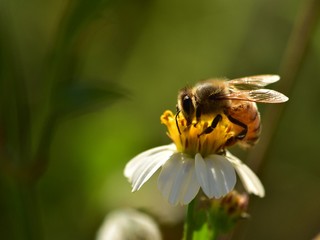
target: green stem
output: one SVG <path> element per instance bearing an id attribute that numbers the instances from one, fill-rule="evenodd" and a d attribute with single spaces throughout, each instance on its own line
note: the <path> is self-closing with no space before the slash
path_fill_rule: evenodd
<path id="1" fill-rule="evenodd" d="M 216 214 L 218 213 L 211 210 L 211 205 L 204 204 L 200 199 L 201 194 L 198 195 L 188 206 L 186 219 L 184 229 L 184 240 L 216 240 L 221 226 L 216 220 L 219 219 Z"/>
<path id="2" fill-rule="evenodd" d="M 17 196 L 19 201 L 21 220 L 22 225 L 24 229 L 22 231 L 24 236 L 23 239 L 28 239 L 32 240 L 43 239 L 41 226 L 42 226 L 39 215 L 37 203 L 37 199 L 34 186 L 26 185 L 22 183 L 17 183 Z"/>
<path id="3" fill-rule="evenodd" d="M 211 225 L 208 228 L 208 239 L 212 240 L 216 240 L 218 236 L 221 231 L 221 224 L 217 221 L 219 221 L 217 217 L 218 212 L 214 212 L 210 211 L 211 212 L 207 212 L 207 218 Z"/>
<path id="4" fill-rule="evenodd" d="M 280 68 L 279 74 L 283 80 L 279 82 L 279 91 L 289 95 L 289 93 L 303 65 L 303 61 L 308 51 L 312 37 L 319 23 L 320 11 L 320 0 L 309 0 L 303 2 L 301 9 L 294 25 Z M 247 160 L 248 165 L 250 165 L 252 169 L 256 171 L 261 168 L 261 166 L 266 158 L 268 153 L 281 116 L 286 104 L 273 106 L 266 106 L 265 113 L 266 119 L 264 119 L 264 128 L 269 130 L 262 135 L 259 143 L 250 153 Z"/>
<path id="5" fill-rule="evenodd" d="M 17 239 L 32 240 L 43 239 L 42 234 L 42 226 L 37 203 L 37 197 L 34 184 L 29 184 L 26 180 L 29 175 L 29 167 L 32 160 L 32 135 L 31 112 L 27 84 L 29 79 L 25 71 L 25 67 L 15 32 L 17 30 L 13 20 L 13 6 L 5 4 L 4 11 L 1 11 L 1 20 L 6 23 L 5 26 L 1 26 L 1 38 L 0 47 L 4 50 L 0 57 L 1 62 L 5 58 L 1 67 L 1 72 L 5 74 L 1 76 L 1 86 L 11 86 L 11 88 L 5 89 L 0 92 L 11 97 L 7 99 L 2 97 L 1 108 L 1 124 L 4 124 L 3 128 L 5 129 L 4 133 L 1 137 L 2 144 L 1 149 L 1 163 L 0 167 L 3 173 L 9 176 L 8 181 L 4 184 L 9 184 L 8 189 L 12 192 L 1 196 L 5 200 L 11 208 L 5 209 L 11 217 L 11 221 L 15 224 L 13 228 L 9 227 L 4 233 L 9 235 L 11 230 Z"/>
<path id="6" fill-rule="evenodd" d="M 187 216 L 184 228 L 184 240 L 192 240 L 193 236 L 194 228 L 194 223 L 193 221 L 194 217 L 194 213 L 195 199 L 193 199 L 188 206 L 187 211 Z"/>

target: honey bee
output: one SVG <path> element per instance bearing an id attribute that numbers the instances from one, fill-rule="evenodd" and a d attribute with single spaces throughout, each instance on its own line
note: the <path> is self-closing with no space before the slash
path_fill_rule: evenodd
<path id="1" fill-rule="evenodd" d="M 182 113 L 187 122 L 187 125 L 196 124 L 204 116 L 213 118 L 211 123 L 198 137 L 202 135 L 211 133 L 222 119 L 222 116 L 225 115 L 233 127 L 238 129 L 238 134 L 227 141 L 226 145 L 229 146 L 238 143 L 246 147 L 255 145 L 259 139 L 261 128 L 260 115 L 256 103 L 280 103 L 288 101 L 288 97 L 279 92 L 272 90 L 262 88 L 267 85 L 276 82 L 281 78 L 277 75 L 257 75 L 230 80 L 218 79 L 210 79 L 199 83 L 192 87 L 183 88 L 178 95 L 177 111 L 176 120 L 180 112 Z M 177 123 L 178 130 L 180 130 Z"/>

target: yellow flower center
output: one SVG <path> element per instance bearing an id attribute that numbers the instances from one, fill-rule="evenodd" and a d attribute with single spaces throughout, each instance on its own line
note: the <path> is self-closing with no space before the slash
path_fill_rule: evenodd
<path id="1" fill-rule="evenodd" d="M 201 116 L 201 119 L 198 121 L 194 120 L 191 124 L 187 125 L 187 121 L 181 112 L 177 116 L 168 110 L 162 114 L 161 118 L 161 122 L 167 126 L 168 131 L 168 135 L 172 140 L 175 144 L 178 151 L 194 156 L 196 153 L 200 153 L 204 157 L 211 154 L 217 153 L 221 153 L 224 149 L 229 140 L 236 136 L 236 134 L 233 130 L 232 125 L 225 115 L 221 113 L 222 118 L 217 125 L 214 130 L 208 133 L 203 133 L 211 124 L 215 116 Z"/>

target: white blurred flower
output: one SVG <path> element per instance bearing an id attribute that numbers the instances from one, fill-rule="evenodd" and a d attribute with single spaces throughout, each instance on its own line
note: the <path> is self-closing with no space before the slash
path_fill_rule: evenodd
<path id="1" fill-rule="evenodd" d="M 96 240 L 155 240 L 161 240 L 161 234 L 159 229 L 157 225 L 153 219 L 146 214 L 145 214 L 133 209 L 123 209 L 114 211 L 107 215 L 102 225 L 98 231 L 97 235 Z"/>
<path id="2" fill-rule="evenodd" d="M 234 132 L 231 132 L 227 122 L 214 130 L 213 133 L 198 136 L 208 124 L 207 122 L 200 122 L 190 127 L 184 127 L 183 119 L 177 122 L 175 117 L 170 111 L 166 111 L 161 117 L 162 123 L 166 124 L 168 128 L 168 134 L 174 143 L 150 149 L 134 157 L 125 167 L 124 174 L 132 184 L 132 191 L 136 191 L 160 168 L 162 168 L 158 179 L 158 188 L 170 204 L 188 204 L 197 194 L 201 188 L 207 197 L 212 198 L 220 198 L 232 191 L 236 183 L 236 171 L 247 192 L 263 197 L 265 193 L 263 186 L 259 179 L 249 167 L 244 164 L 236 157 L 229 152 L 225 150 L 225 145 L 228 139 L 233 136 Z M 179 124 L 179 131 L 176 124 Z"/>

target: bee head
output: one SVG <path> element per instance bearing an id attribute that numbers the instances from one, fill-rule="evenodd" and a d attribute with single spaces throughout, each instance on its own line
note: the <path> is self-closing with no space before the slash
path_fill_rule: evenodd
<path id="1" fill-rule="evenodd" d="M 192 92 L 190 88 L 185 88 L 179 91 L 178 98 L 177 110 L 182 112 L 182 113 L 186 119 L 188 124 L 190 124 L 192 121 L 195 111 L 195 107 L 194 103 L 193 96 Z"/>

